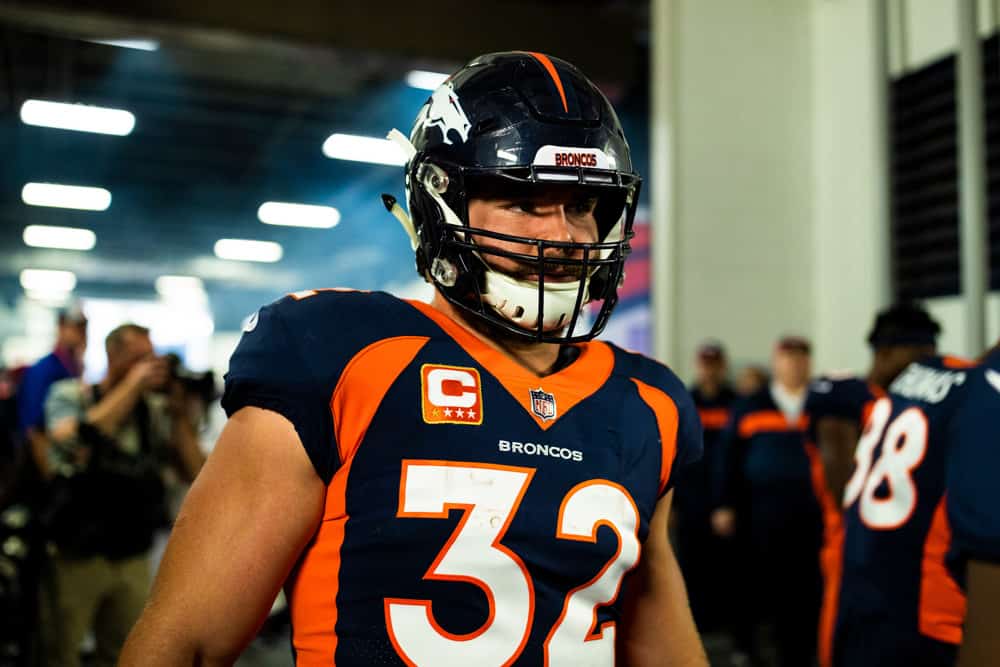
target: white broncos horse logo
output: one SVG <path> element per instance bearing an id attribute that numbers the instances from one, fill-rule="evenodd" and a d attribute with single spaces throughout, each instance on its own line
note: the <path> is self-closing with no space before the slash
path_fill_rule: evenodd
<path id="1" fill-rule="evenodd" d="M 453 144 L 449 135 L 451 130 L 456 131 L 464 143 L 468 138 L 471 124 L 460 104 L 451 83 L 445 83 L 436 89 L 425 106 L 424 121 L 425 126 L 441 128 L 444 143 Z"/>

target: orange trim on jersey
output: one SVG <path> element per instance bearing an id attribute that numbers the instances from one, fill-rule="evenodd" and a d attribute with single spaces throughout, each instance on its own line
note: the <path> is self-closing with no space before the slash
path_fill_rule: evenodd
<path id="1" fill-rule="evenodd" d="M 330 405 L 333 415 L 338 451 L 342 465 L 351 458 L 360 444 L 374 414 L 386 393 L 401 373 L 412 361 L 429 339 L 425 337 L 405 336 L 380 340 L 365 347 L 353 357 L 344 369 L 333 393 Z"/>
<path id="2" fill-rule="evenodd" d="M 609 378 L 614 366 L 614 353 L 607 344 L 595 341 L 578 345 L 581 352 L 578 359 L 555 374 L 540 377 L 528 370 L 497 349 L 492 347 L 460 324 L 429 304 L 414 300 L 406 301 L 433 321 L 502 385 L 535 421 L 542 430 L 547 430 L 576 405 L 596 392 Z M 532 411 L 530 391 L 540 388 L 556 398 L 556 415 L 546 420 Z"/>
<path id="3" fill-rule="evenodd" d="M 820 451 L 814 443 L 807 443 L 805 450 L 810 462 L 811 479 L 814 492 L 821 508 L 823 524 L 823 543 L 820 553 L 820 565 L 823 581 L 823 596 L 820 613 L 818 640 L 818 655 L 820 667 L 832 667 L 832 644 L 839 600 L 842 572 L 842 559 L 844 536 L 843 516 L 830 490 L 827 481 Z"/>
<path id="4" fill-rule="evenodd" d="M 977 365 L 975 361 L 965 359 L 960 357 L 947 355 L 941 358 L 942 363 L 946 368 L 957 369 L 965 369 L 973 367 Z"/>
<path id="5" fill-rule="evenodd" d="M 336 626 L 338 614 L 337 601 L 343 540 L 347 521 L 346 492 L 351 466 L 356 452 L 374 415 L 390 387 L 427 341 L 426 337 L 400 337 L 383 339 L 364 348 L 353 357 L 342 373 L 330 401 L 341 464 L 327 488 L 323 520 L 316 536 L 306 552 L 297 570 L 289 579 L 288 589 L 297 666 L 333 665 L 337 645 Z"/>
<path id="6" fill-rule="evenodd" d="M 296 571 L 290 576 L 286 587 L 293 631 L 292 641 L 298 667 L 323 667 L 334 664 L 337 643 L 336 626 L 338 618 L 337 598 L 339 589 L 340 552 L 343 544 L 346 523 L 349 518 L 346 511 L 346 490 L 353 458 L 337 470 L 327 490 L 324 518 L 317 533 Z"/>
<path id="7" fill-rule="evenodd" d="M 677 406 L 671 397 L 661 390 L 646 384 L 635 378 L 631 378 L 632 382 L 636 385 L 641 398 L 650 408 L 654 413 L 658 426 L 661 444 L 661 462 L 659 491 L 661 495 L 669 480 L 674 459 L 676 455 L 679 419 Z"/>
<path id="8" fill-rule="evenodd" d="M 951 531 L 946 512 L 946 496 L 943 496 L 935 511 L 925 544 L 921 570 L 921 585 L 918 616 L 918 626 L 921 634 L 946 643 L 960 644 L 963 636 L 963 626 L 966 614 L 966 596 L 952 577 L 945 564 L 945 558 L 951 546 Z"/>
<path id="9" fill-rule="evenodd" d="M 568 106 L 566 97 L 562 82 L 557 70 L 549 57 L 544 54 L 537 52 L 527 52 L 533 57 L 543 66 L 554 82 L 560 95 L 564 109 L 568 114 Z"/>
<path id="10" fill-rule="evenodd" d="M 782 412 L 775 410 L 762 411 L 749 413 L 740 420 L 738 429 L 740 438 L 749 438 L 761 432 L 776 432 L 805 431 L 809 425 L 809 417 L 803 413 L 795 423 L 790 423 Z"/>
<path id="11" fill-rule="evenodd" d="M 726 408 L 699 408 L 698 412 L 703 428 L 716 430 L 724 428 L 730 417 L 730 411 Z"/>

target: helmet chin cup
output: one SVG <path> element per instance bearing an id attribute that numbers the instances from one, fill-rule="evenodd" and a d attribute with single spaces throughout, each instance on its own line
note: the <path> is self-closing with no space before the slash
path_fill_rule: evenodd
<path id="1" fill-rule="evenodd" d="M 539 285 L 535 282 L 522 281 L 493 269 L 486 269 L 484 279 L 483 300 L 505 319 L 528 331 L 539 328 Z M 547 283 L 544 287 L 544 311 L 541 315 L 541 330 L 547 332 L 560 331 L 572 321 L 582 289 L 585 295 L 588 289 L 587 280 L 583 286 L 580 281 L 558 283 Z M 581 302 L 586 303 L 589 299 L 584 295 Z"/>

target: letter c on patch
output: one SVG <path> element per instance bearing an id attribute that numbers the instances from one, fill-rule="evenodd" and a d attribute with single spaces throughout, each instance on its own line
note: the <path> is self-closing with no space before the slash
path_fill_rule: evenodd
<path id="1" fill-rule="evenodd" d="M 434 368 L 427 373 L 427 388 L 429 401 L 435 406 L 452 408 L 470 408 L 477 403 L 476 379 L 472 373 L 458 369 Z M 467 391 L 446 391 L 446 383 L 451 386 L 447 389 L 452 390 L 456 383 Z"/>

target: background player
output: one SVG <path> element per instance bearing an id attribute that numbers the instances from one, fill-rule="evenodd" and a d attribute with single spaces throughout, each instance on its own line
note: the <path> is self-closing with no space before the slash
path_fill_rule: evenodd
<path id="1" fill-rule="evenodd" d="M 806 450 L 807 420 L 804 409 L 810 374 L 810 347 L 808 341 L 794 336 L 780 339 L 773 350 L 773 382 L 758 393 L 734 405 L 733 415 L 723 437 L 726 464 L 719 507 L 713 514 L 713 526 L 722 536 L 733 535 L 749 551 L 740 575 L 745 587 L 739 595 L 743 623 L 773 626 L 778 665 L 796 667 L 810 664 L 814 658 L 821 589 L 818 559 L 821 526 L 820 513 L 811 480 L 810 462 Z M 764 659 L 764 652 L 751 625 L 737 631 L 738 648 L 748 651 L 757 663 Z"/>
<path id="2" fill-rule="evenodd" d="M 433 305 L 401 301 L 388 295 L 332 291 L 304 291 L 260 310 L 231 360 L 224 404 L 232 416 L 178 519 L 149 605 L 125 649 L 124 665 L 230 663 L 253 635 L 279 587 L 287 580 L 297 664 L 388 665 L 608 664 L 706 666 L 666 533 L 674 473 L 700 454 L 700 430 L 694 406 L 680 382 L 663 366 L 590 339 L 599 333 L 616 302 L 635 211 L 638 182 L 618 120 L 604 96 L 571 64 L 540 54 L 510 52 L 479 57 L 437 89 L 420 112 L 410 138 L 393 135 L 408 151 L 406 182 L 412 221 L 390 197 L 385 201 L 411 235 L 419 272 L 437 287 Z M 594 323 L 583 325 L 582 308 L 590 301 Z"/>
<path id="3" fill-rule="evenodd" d="M 901 303 L 879 312 L 866 339 L 872 350 L 872 363 L 867 377 L 823 377 L 812 383 L 806 405 L 806 411 L 810 419 L 809 432 L 812 445 L 808 449 L 813 461 L 813 481 L 823 512 L 823 541 L 821 560 L 824 582 L 824 590 L 820 624 L 818 652 L 821 666 L 830 666 L 833 628 L 837 608 L 843 545 L 843 528 L 841 504 L 846 484 L 854 468 L 854 450 L 874 401 L 883 396 L 891 382 L 912 362 L 929 357 L 935 353 L 940 326 L 919 304 Z"/>
<path id="4" fill-rule="evenodd" d="M 704 452 L 701 460 L 688 468 L 677 486 L 674 503 L 676 517 L 675 536 L 678 560 L 685 579 L 695 620 L 702 634 L 717 631 L 730 619 L 732 606 L 726 595 L 731 592 L 731 573 L 735 563 L 729 541 L 716 535 L 712 530 L 710 517 L 713 506 L 713 495 L 722 474 L 721 434 L 730 417 L 730 409 L 737 396 L 729 383 L 727 358 L 723 346 L 718 341 L 710 340 L 699 345 L 696 355 L 696 378 L 689 391 L 698 409 L 704 433 Z"/>
<path id="5" fill-rule="evenodd" d="M 833 664 L 844 667 L 901 666 L 952 667 L 966 628 L 971 632 L 960 663 L 964 666 L 998 664 L 1000 649 L 994 625 L 1000 602 L 996 561 L 1000 560 L 1000 498 L 987 470 L 995 470 L 1000 434 L 1000 387 L 995 368 L 999 359 L 994 355 L 980 368 L 948 357 L 934 357 L 911 365 L 891 384 L 889 395 L 876 401 L 857 449 L 857 469 L 846 487 L 844 565 L 833 649 Z M 968 581 L 969 615 L 962 584 Z"/>

